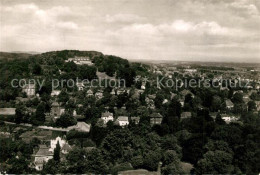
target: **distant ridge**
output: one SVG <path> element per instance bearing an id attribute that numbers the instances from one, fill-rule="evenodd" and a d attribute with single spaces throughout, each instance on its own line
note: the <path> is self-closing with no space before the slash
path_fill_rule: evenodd
<path id="1" fill-rule="evenodd" d="M 22 53 L 7 52 L 0 52 L 0 60 L 6 60 L 21 59 L 25 59 L 29 58 L 32 54 L 26 53 L 20 52 Z"/>

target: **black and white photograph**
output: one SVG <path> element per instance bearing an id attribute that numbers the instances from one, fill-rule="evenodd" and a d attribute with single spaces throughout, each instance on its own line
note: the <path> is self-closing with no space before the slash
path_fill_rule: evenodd
<path id="1" fill-rule="evenodd" d="M 122 175 L 174 175 L 233 174 L 260 175 L 260 0 L 0 0 L 0 174 L 99 174 Z"/>

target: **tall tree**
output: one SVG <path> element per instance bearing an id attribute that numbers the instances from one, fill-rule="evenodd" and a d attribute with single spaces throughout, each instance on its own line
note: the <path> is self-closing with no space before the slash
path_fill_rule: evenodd
<path id="1" fill-rule="evenodd" d="M 53 159 L 58 162 L 60 161 L 60 152 L 61 148 L 59 142 L 59 140 L 56 145 L 56 148 L 54 150 L 54 155 Z"/>

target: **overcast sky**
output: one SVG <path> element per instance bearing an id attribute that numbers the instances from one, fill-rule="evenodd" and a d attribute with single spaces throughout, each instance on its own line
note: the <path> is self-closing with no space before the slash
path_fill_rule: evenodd
<path id="1" fill-rule="evenodd" d="M 106 54 L 111 54 L 130 59 L 165 60 L 216 61 L 256 62 L 260 62 L 260 0 L 72 0 L 68 1 L 62 0 L 0 0 L 1 5 L 0 36 L 0 51 L 36 51 L 41 52 L 66 49 L 89 50 L 93 50 L 100 51 Z"/>

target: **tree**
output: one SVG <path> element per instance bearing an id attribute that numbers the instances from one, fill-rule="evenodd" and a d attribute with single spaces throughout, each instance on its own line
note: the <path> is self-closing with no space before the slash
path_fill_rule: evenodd
<path id="1" fill-rule="evenodd" d="M 66 157 L 66 158 L 68 162 L 67 169 L 65 173 L 84 174 L 86 171 L 85 160 L 87 156 L 87 155 L 86 151 L 77 147 L 76 148 L 70 151 Z"/>
<path id="2" fill-rule="evenodd" d="M 60 116 L 61 117 L 57 119 L 56 124 L 58 126 L 65 128 L 76 124 L 77 122 L 75 118 L 71 115 L 68 113 L 66 112 Z"/>
<path id="3" fill-rule="evenodd" d="M 32 123 L 36 125 L 40 125 L 44 123 L 45 121 L 45 104 L 46 103 L 42 102 L 37 106 L 36 110 L 35 115 L 33 115 L 32 119 Z"/>
<path id="4" fill-rule="evenodd" d="M 181 114 L 181 106 L 180 102 L 179 102 L 175 99 L 173 99 L 170 103 L 167 108 L 167 113 L 164 119 L 163 118 L 163 123 L 166 123 L 167 124 L 169 128 L 172 133 L 177 131 L 178 130 L 180 114 Z"/>
<path id="5" fill-rule="evenodd" d="M 60 161 L 60 152 L 61 148 L 59 142 L 59 140 L 56 145 L 56 148 L 54 150 L 54 155 L 53 159 L 58 162 Z"/>
<path id="6" fill-rule="evenodd" d="M 17 106 L 17 107 L 15 111 L 15 115 L 14 119 L 15 123 L 19 124 L 19 123 L 23 122 L 23 120 L 26 114 L 25 113 L 25 106 L 21 105 Z"/>
<path id="7" fill-rule="evenodd" d="M 44 166 L 42 172 L 44 174 L 55 174 L 60 173 L 59 170 L 59 164 L 57 164 L 57 162 L 53 159 L 49 160 Z"/>
<path id="8" fill-rule="evenodd" d="M 253 111 L 257 109 L 256 107 L 256 103 L 253 101 L 249 101 L 248 104 L 248 111 Z"/>
<path id="9" fill-rule="evenodd" d="M 160 151 L 158 150 L 147 150 L 147 151 L 144 155 L 143 167 L 148 170 L 152 171 L 156 171 L 158 167 L 160 161 L 162 157 L 162 155 Z"/>
<path id="10" fill-rule="evenodd" d="M 220 114 L 218 113 L 216 117 L 215 122 L 220 125 L 224 125 L 225 123 L 225 122 L 222 118 Z"/>
<path id="11" fill-rule="evenodd" d="M 178 174 L 182 172 L 182 169 L 180 165 L 180 161 L 179 157 L 175 151 L 173 150 L 169 150 L 165 152 L 163 156 L 163 165 L 162 170 L 163 174 Z"/>
<path id="12" fill-rule="evenodd" d="M 208 151 L 203 157 L 203 159 L 199 160 L 196 169 L 195 167 L 196 174 L 221 174 L 232 173 L 234 167 L 232 164 L 233 157 L 232 154 L 223 151 L 217 150 L 215 151 Z"/>
<path id="13" fill-rule="evenodd" d="M 28 167 L 29 164 L 24 157 L 17 158 L 13 157 L 8 161 L 8 164 L 12 165 L 9 167 L 11 168 L 7 170 L 7 173 L 10 174 L 21 174 L 28 173 L 29 168 Z"/>
<path id="14" fill-rule="evenodd" d="M 60 94 L 58 96 L 58 102 L 60 102 L 64 104 L 69 100 L 69 96 L 67 92 L 64 90 L 62 90 Z"/>
<path id="15" fill-rule="evenodd" d="M 40 75 L 42 71 L 42 69 L 40 65 L 39 64 L 35 64 L 33 67 L 33 71 L 32 69 L 33 74 Z"/>
<path id="16" fill-rule="evenodd" d="M 221 105 L 221 98 L 218 96 L 213 96 L 211 109 L 213 110 L 211 111 L 218 111 L 220 109 Z"/>
<path id="17" fill-rule="evenodd" d="M 98 149 L 94 149 L 89 152 L 88 153 L 86 159 L 86 173 L 103 174 L 107 174 L 108 172 L 108 168 L 105 161 L 103 156 L 100 150 Z"/>
<path id="18" fill-rule="evenodd" d="M 134 138 L 131 132 L 127 129 L 115 129 L 106 136 L 102 143 L 101 147 L 102 147 L 104 151 L 105 157 L 108 161 L 115 162 L 118 160 L 122 160 L 126 161 L 132 158 L 132 154 L 134 150 L 134 141 L 133 143 Z"/>
<path id="19" fill-rule="evenodd" d="M 237 104 L 239 104 L 243 103 L 243 94 L 241 93 L 235 93 L 233 96 L 232 101 Z"/>

